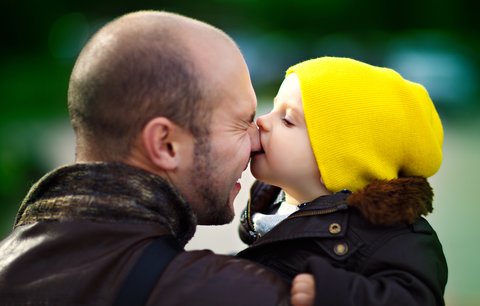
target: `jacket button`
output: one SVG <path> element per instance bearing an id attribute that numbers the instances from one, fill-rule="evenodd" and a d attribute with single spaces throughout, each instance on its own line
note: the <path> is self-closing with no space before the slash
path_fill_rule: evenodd
<path id="1" fill-rule="evenodd" d="M 329 230 L 330 234 L 337 234 L 341 232 L 341 225 L 337 223 L 333 223 L 329 225 Z"/>
<path id="2" fill-rule="evenodd" d="M 334 246 L 334 252 L 335 254 L 340 256 L 345 255 L 348 251 L 348 245 L 345 243 L 339 243 Z"/>

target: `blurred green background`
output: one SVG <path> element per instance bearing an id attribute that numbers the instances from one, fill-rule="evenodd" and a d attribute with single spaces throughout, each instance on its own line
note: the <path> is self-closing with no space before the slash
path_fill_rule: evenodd
<path id="1" fill-rule="evenodd" d="M 480 234 L 477 218 L 480 214 L 479 200 L 474 196 L 480 171 L 480 86 L 480 24 L 478 20 L 480 2 L 460 0 L 432 1 L 411 0 L 397 1 L 367 0 L 276 1 L 270 0 L 146 1 L 7 1 L 0 3 L 0 107 L 0 239 L 9 233 L 19 204 L 32 183 L 52 168 L 73 161 L 73 134 L 69 125 L 66 107 L 66 96 L 69 74 L 80 49 L 90 35 L 112 18 L 127 12 L 142 9 L 155 9 L 173 11 L 208 22 L 224 30 L 236 40 L 246 58 L 261 107 L 267 110 L 288 66 L 303 60 L 323 55 L 348 56 L 376 65 L 387 66 L 395 69 L 408 79 L 422 83 L 427 87 L 441 115 L 445 130 L 444 163 L 440 171 L 430 180 L 436 191 L 435 210 L 429 219 L 435 227 L 443 243 L 450 270 L 450 276 L 446 294 L 447 305 L 480 305 L 480 286 L 477 279 L 480 271 L 477 255 L 480 247 L 476 239 Z"/>

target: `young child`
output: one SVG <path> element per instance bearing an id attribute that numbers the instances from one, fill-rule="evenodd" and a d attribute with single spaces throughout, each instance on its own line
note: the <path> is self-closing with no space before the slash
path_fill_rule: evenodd
<path id="1" fill-rule="evenodd" d="M 315 297 L 315 305 L 444 305 L 443 295 L 447 279 L 447 266 L 441 245 L 434 230 L 422 216 L 432 211 L 433 192 L 426 178 L 431 176 L 439 169 L 442 158 L 443 129 L 437 112 L 426 90 L 420 85 L 406 80 L 393 70 L 373 66 L 348 58 L 323 57 L 306 61 L 289 68 L 277 95 L 271 112 L 257 119 L 262 150 L 252 157 L 251 170 L 258 181 L 253 185 L 249 202 L 241 218 L 240 233 L 242 240 L 251 246 L 238 254 L 242 257 L 259 262 L 275 270 L 290 281 L 298 273 L 309 271 L 316 276 L 314 285 L 311 277 L 294 288 Z"/>

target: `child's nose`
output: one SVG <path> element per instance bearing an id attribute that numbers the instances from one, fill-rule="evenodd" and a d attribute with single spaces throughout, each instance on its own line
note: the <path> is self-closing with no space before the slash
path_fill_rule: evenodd
<path id="1" fill-rule="evenodd" d="M 256 123 L 259 128 L 260 131 L 267 131 L 268 129 L 268 124 L 266 119 L 266 115 L 262 115 L 264 116 L 261 116 L 256 119 Z"/>

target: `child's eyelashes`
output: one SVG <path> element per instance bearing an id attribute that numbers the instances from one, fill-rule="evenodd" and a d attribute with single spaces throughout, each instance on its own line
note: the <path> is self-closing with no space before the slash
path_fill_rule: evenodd
<path id="1" fill-rule="evenodd" d="M 286 118 L 287 117 L 282 117 L 281 119 L 284 125 L 288 127 L 293 126 L 293 123 Z"/>

